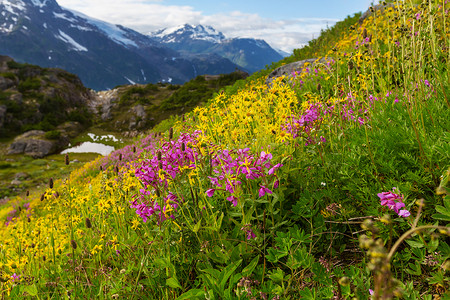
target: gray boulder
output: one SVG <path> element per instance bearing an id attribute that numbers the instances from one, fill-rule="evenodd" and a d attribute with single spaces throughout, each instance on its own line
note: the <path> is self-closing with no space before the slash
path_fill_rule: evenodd
<path id="1" fill-rule="evenodd" d="M 393 8 L 396 6 L 392 3 L 386 3 L 386 5 L 380 4 L 379 4 L 372 6 L 372 9 L 368 9 L 367 11 L 363 13 L 358 22 L 361 24 L 365 21 L 364 20 L 375 13 L 384 13 L 384 10 L 390 7 L 394 7 Z"/>
<path id="2" fill-rule="evenodd" d="M 8 78 L 6 78 L 2 76 L 0 76 L 0 90 L 5 90 L 10 88 L 14 86 L 15 84 L 16 83 L 12 80 Z"/>
<path id="3" fill-rule="evenodd" d="M 147 115 L 145 109 L 143 105 L 138 104 L 130 109 L 130 112 L 136 115 L 137 117 L 142 118 L 146 118 Z"/>
<path id="4" fill-rule="evenodd" d="M 33 130 L 25 133 L 15 138 L 9 147 L 7 153 L 8 155 L 19 154 L 23 154 L 31 156 L 35 158 L 41 158 L 50 154 L 55 153 L 58 148 L 58 141 L 52 141 L 45 139 L 45 132 L 40 130 Z"/>
<path id="5" fill-rule="evenodd" d="M 0 128 L 4 126 L 3 125 L 5 121 L 7 109 L 8 108 L 4 105 L 0 105 Z"/>
<path id="6" fill-rule="evenodd" d="M 333 60 L 330 58 L 326 59 L 322 58 L 317 61 L 317 58 L 310 58 L 312 59 L 307 59 L 299 61 L 284 65 L 272 71 L 268 76 L 266 80 L 266 84 L 270 85 L 274 79 L 283 76 L 293 76 L 293 74 L 297 72 L 298 73 L 304 72 L 306 68 L 304 64 L 310 64 L 307 66 L 314 66 L 315 63 L 328 63 L 326 62 Z"/>

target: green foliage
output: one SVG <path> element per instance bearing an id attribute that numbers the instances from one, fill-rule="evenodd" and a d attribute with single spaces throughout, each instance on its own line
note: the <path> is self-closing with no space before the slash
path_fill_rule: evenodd
<path id="1" fill-rule="evenodd" d="M 31 90 L 38 90 L 41 86 L 41 81 L 37 78 L 28 78 L 25 80 L 20 82 L 18 86 L 18 90 L 22 93 L 25 93 L 30 91 Z"/>
<path id="2" fill-rule="evenodd" d="M 0 77 L 1 76 L 8 79 L 15 81 L 17 79 L 14 73 L 8 72 L 6 73 L 0 73 Z"/>
<path id="3" fill-rule="evenodd" d="M 49 131 L 45 133 L 45 138 L 55 140 L 59 139 L 61 136 L 61 132 L 57 130 L 52 130 L 54 131 Z"/>
<path id="4" fill-rule="evenodd" d="M 163 101 L 160 107 L 163 110 L 174 110 L 182 108 L 191 108 L 196 106 L 201 103 L 206 103 L 211 98 L 213 94 L 217 92 L 222 88 L 244 78 L 246 74 L 239 72 L 232 72 L 234 73 L 220 75 L 217 79 L 206 80 L 204 76 L 198 76 L 194 79 L 177 88 L 175 92 L 168 98 Z"/>

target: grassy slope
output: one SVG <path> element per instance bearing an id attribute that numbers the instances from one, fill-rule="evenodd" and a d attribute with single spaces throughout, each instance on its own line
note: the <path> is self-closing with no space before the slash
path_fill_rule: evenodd
<path id="1" fill-rule="evenodd" d="M 386 300 L 402 293 L 405 299 L 432 299 L 433 295 L 448 296 L 448 260 L 450 252 L 444 236 L 448 228 L 443 227 L 433 235 L 428 229 L 415 234 L 397 248 L 396 240 L 408 229 L 432 224 L 447 225 L 450 218 L 450 199 L 444 186 L 448 180 L 449 156 L 449 55 L 448 2 L 443 8 L 431 2 L 422 5 L 398 7 L 340 32 L 335 44 L 321 53 L 313 48 L 295 51 L 298 58 L 317 52 L 333 58 L 335 63 L 312 66 L 294 78 L 279 79 L 270 88 L 256 75 L 231 87 L 174 124 L 172 131 L 152 135 L 105 158 L 87 164 L 47 190 L 45 194 L 15 199 L 14 210 L 2 208 L 0 218 L 8 218 L 8 224 L 0 228 L 0 248 L 1 292 L 15 299 L 25 295 L 60 298 L 69 295 L 86 298 L 223 299 L 294 299 L 369 298 L 369 289 Z M 404 216 L 379 202 L 385 191 Z"/>
<path id="2" fill-rule="evenodd" d="M 98 121 L 94 118 L 90 118 L 90 122 L 96 124 L 71 140 L 72 145 L 87 141 L 93 141 L 85 134 L 88 132 L 100 135 L 114 134 L 121 138 L 122 142 L 110 145 L 117 148 L 132 142 L 131 138 L 121 137 L 121 131 L 127 131 L 131 116 L 123 111 L 129 112 L 130 108 L 138 104 L 142 104 L 148 115 L 147 121 L 139 131 L 145 131 L 167 119 L 173 120 L 177 114 L 187 113 L 200 103 L 204 103 L 215 93 L 225 86 L 233 83 L 237 80 L 245 78 L 246 74 L 238 72 L 213 77 L 209 80 L 204 80 L 204 76 L 199 76 L 183 85 L 161 85 L 151 84 L 136 86 L 122 86 L 118 88 L 118 105 L 112 109 L 112 119 L 105 122 Z M 55 178 L 68 174 L 77 166 L 95 159 L 99 155 L 92 153 L 71 155 L 72 159 L 80 162 L 65 168 L 64 161 L 64 155 L 55 154 L 36 161 L 29 157 L 20 155 L 10 156 L 6 155 L 8 146 L 13 138 L 0 140 L 0 199 L 6 197 L 11 198 L 20 194 L 24 195 L 26 191 L 35 188 L 42 189 L 51 177 Z M 26 172 L 28 177 L 20 179 L 21 183 L 17 185 L 10 184 L 17 175 Z M 35 68 L 42 72 L 50 72 L 49 70 L 27 65 L 18 64 L 22 69 Z M 50 115 L 59 114 L 59 109 L 50 111 Z M 25 101 L 30 94 L 29 90 L 25 95 Z M 162 123 L 159 127 L 163 128 L 165 123 Z M 33 111 L 25 111 L 27 115 Z M 39 124 L 37 128 L 42 129 Z"/>

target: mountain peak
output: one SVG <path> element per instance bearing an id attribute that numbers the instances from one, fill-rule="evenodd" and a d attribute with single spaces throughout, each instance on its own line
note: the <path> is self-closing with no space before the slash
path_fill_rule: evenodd
<path id="1" fill-rule="evenodd" d="M 176 43 L 181 42 L 187 39 L 194 40 L 201 40 L 210 42 L 215 43 L 221 43 L 225 38 L 222 32 L 217 31 L 217 30 L 210 26 L 205 26 L 200 24 L 196 25 L 185 24 L 179 26 L 168 28 L 166 28 L 149 34 L 153 37 L 163 42 L 168 43 Z"/>
<path id="2" fill-rule="evenodd" d="M 19 11 L 24 11 L 28 8 L 26 7 L 31 7 L 42 8 L 46 6 L 51 7 L 59 7 L 59 6 L 55 0 L 0 0 L 0 4 L 1 4 L 5 7 L 6 11 L 8 11 L 12 13 L 16 13 Z"/>

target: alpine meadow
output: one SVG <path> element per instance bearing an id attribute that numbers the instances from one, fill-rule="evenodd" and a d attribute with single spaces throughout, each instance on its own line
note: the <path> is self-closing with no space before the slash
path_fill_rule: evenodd
<path id="1" fill-rule="evenodd" d="M 0 207 L 0 299 L 427 299 L 450 299 L 450 184 L 450 0 L 407 0 L 383 2 L 339 22 L 290 56 L 222 89 L 190 112 L 166 119 L 125 147 L 107 156 L 101 156 L 68 174 L 49 179 L 46 189 L 31 189 Z M 299 67 L 293 71 L 281 72 L 293 64 Z M 72 162 L 68 153 L 65 164 Z"/>

